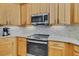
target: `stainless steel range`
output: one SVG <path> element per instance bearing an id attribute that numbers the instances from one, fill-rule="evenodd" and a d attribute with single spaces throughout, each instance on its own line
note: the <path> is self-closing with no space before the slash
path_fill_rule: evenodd
<path id="1" fill-rule="evenodd" d="M 48 54 L 48 46 L 47 42 L 48 44 L 48 39 L 49 35 L 45 34 L 35 34 L 28 37 L 28 54 L 38 56 L 47 56 Z"/>

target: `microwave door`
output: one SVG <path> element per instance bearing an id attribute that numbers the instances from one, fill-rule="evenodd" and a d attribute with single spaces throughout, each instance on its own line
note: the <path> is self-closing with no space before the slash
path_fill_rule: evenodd
<path id="1" fill-rule="evenodd" d="M 41 16 L 39 16 L 38 20 L 38 24 L 40 24 L 41 25 L 43 21 L 43 17 Z"/>

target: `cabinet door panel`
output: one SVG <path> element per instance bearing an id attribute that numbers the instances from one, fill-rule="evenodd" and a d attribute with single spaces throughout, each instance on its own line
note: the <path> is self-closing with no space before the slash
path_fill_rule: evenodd
<path id="1" fill-rule="evenodd" d="M 74 15 L 75 19 L 74 21 L 77 25 L 79 22 L 79 4 L 77 3 L 74 4 L 75 14 L 74 12 L 75 17 Z"/>
<path id="2" fill-rule="evenodd" d="M 4 4 L 0 4 L 0 24 L 3 25 L 4 24 L 5 26 L 6 22 L 6 7 L 4 7 L 5 5 Z"/>
<path id="3" fill-rule="evenodd" d="M 55 24 L 57 24 L 58 14 L 58 4 L 54 3 L 51 3 L 50 6 L 50 19 L 49 23 L 50 25 Z"/>
<path id="4" fill-rule="evenodd" d="M 71 20 L 73 20 L 73 19 L 71 19 L 71 14 L 74 12 L 71 13 L 71 10 L 73 10 L 71 8 L 72 5 L 68 3 L 65 4 L 65 21 L 64 24 L 71 24 Z M 73 18 L 73 17 L 72 18 Z"/>
<path id="5" fill-rule="evenodd" d="M 4 39 L 0 39 L 0 56 L 13 56 L 17 55 L 16 50 L 16 46 L 15 42 L 16 44 L 15 38 L 2 38 Z"/>
<path id="6" fill-rule="evenodd" d="M 49 13 L 49 7 L 50 7 L 48 3 L 39 3 L 38 5 L 39 11 L 38 9 L 38 13 Z"/>
<path id="7" fill-rule="evenodd" d="M 53 47 L 49 47 L 49 50 L 48 55 L 51 56 L 64 56 L 64 50 L 62 49 L 57 48 Z"/>
<path id="8" fill-rule="evenodd" d="M 19 37 L 17 41 L 18 41 L 18 55 L 21 56 L 26 56 L 27 50 L 26 52 L 27 47 L 26 49 L 27 46 L 26 43 L 26 39 L 24 38 Z"/>
<path id="9" fill-rule="evenodd" d="M 26 24 L 29 25 L 31 25 L 31 21 L 32 11 L 32 5 L 31 4 L 27 4 L 27 17 L 26 15 L 27 19 Z"/>
<path id="10" fill-rule="evenodd" d="M 40 4 L 37 3 L 33 3 L 31 4 L 32 10 L 32 14 L 38 14 L 39 9 L 38 5 Z"/>
<path id="11" fill-rule="evenodd" d="M 6 4 L 7 9 L 6 7 L 7 12 L 6 10 L 7 14 L 6 16 L 8 17 L 6 18 L 8 22 L 8 25 L 20 25 L 20 5 L 18 4 Z"/>
<path id="12" fill-rule="evenodd" d="M 63 4 L 59 3 L 59 24 L 64 24 L 65 22 L 65 4 L 63 3 L 61 3 Z"/>

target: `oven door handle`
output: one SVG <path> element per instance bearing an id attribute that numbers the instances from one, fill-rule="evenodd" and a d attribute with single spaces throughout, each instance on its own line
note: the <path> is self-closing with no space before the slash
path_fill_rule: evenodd
<path id="1" fill-rule="evenodd" d="M 44 42 L 32 40 L 26 40 L 29 42 L 36 43 L 43 44 L 47 44 L 47 42 Z"/>

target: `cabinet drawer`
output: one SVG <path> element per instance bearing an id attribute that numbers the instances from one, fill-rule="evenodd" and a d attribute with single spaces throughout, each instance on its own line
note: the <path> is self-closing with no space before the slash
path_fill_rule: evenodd
<path id="1" fill-rule="evenodd" d="M 74 51 L 79 52 L 79 46 L 74 45 Z"/>
<path id="2" fill-rule="evenodd" d="M 49 41 L 48 44 L 49 46 L 60 47 L 64 48 L 64 43 L 63 42 L 53 41 Z"/>
<path id="3" fill-rule="evenodd" d="M 74 54 L 74 56 L 79 56 L 79 52 L 73 52 Z"/>

